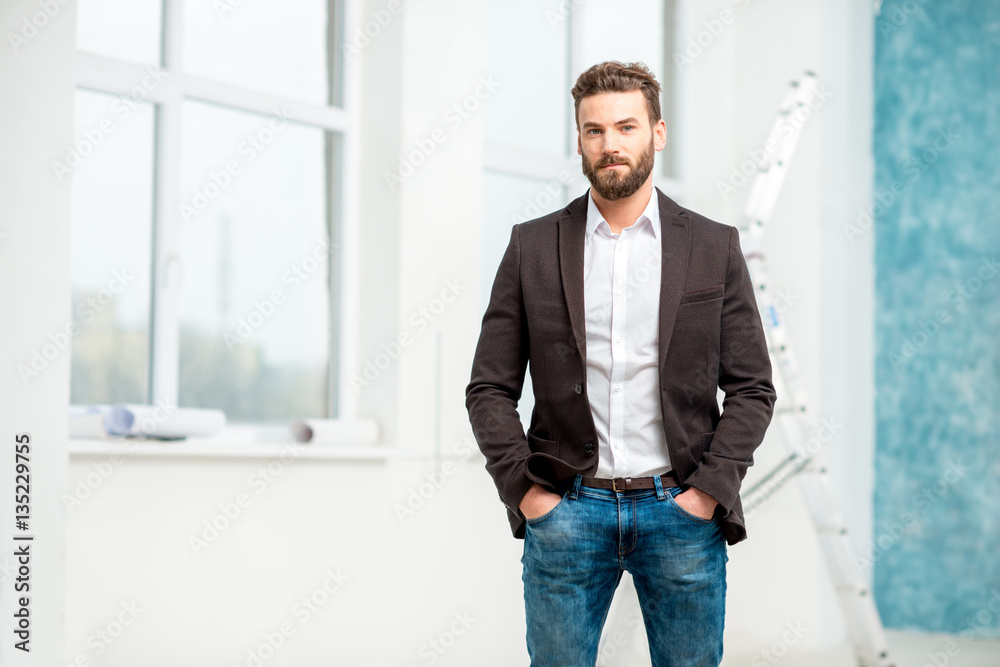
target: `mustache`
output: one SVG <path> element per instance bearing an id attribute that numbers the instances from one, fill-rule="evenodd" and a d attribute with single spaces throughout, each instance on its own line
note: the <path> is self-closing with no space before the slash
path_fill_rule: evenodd
<path id="1" fill-rule="evenodd" d="M 611 157 L 606 157 L 598 161 L 595 165 L 597 168 L 602 167 L 610 165 L 618 164 L 622 164 L 631 166 L 631 162 L 626 159 L 622 159 Z"/>

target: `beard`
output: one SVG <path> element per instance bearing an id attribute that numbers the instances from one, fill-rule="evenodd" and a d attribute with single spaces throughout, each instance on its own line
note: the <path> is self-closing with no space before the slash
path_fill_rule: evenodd
<path id="1" fill-rule="evenodd" d="M 637 192 L 650 175 L 654 166 L 655 151 L 652 136 L 647 149 L 638 157 L 638 161 L 634 163 L 623 157 L 610 155 L 605 156 L 595 163 L 591 163 L 584 152 L 582 163 L 583 172 L 586 176 L 595 190 L 604 198 L 611 201 L 626 198 Z M 602 170 L 602 167 L 612 164 L 628 164 L 628 170 L 624 174 L 619 170 Z"/>

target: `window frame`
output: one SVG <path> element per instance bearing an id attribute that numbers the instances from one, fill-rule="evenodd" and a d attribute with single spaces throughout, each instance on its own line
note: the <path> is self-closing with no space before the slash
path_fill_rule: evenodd
<path id="1" fill-rule="evenodd" d="M 287 109 L 294 124 L 323 130 L 326 138 L 326 224 L 331 246 L 328 269 L 329 313 L 327 415 L 296 415 L 287 420 L 314 418 L 351 419 L 356 414 L 355 403 L 342 365 L 356 350 L 356 337 L 348 326 L 357 306 L 353 262 L 357 215 L 356 170 L 346 167 L 357 162 L 358 59 L 344 58 L 346 26 L 352 25 L 358 0 L 326 0 L 329 21 L 327 59 L 332 104 L 319 105 L 193 76 L 183 71 L 183 0 L 162 0 L 160 63 L 140 64 L 78 50 L 75 88 L 124 97 L 130 97 L 138 82 L 155 70 L 165 79 L 145 94 L 143 101 L 154 105 L 152 246 L 147 401 L 151 404 L 179 405 L 180 330 L 179 273 L 180 265 L 179 232 L 183 223 L 179 212 L 181 161 L 182 105 L 189 100 L 266 116 L 274 115 L 276 109 Z"/>

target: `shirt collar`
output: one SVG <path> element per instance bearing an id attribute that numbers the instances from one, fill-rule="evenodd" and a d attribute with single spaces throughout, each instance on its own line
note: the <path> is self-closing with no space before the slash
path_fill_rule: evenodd
<path id="1" fill-rule="evenodd" d="M 660 223 L 658 193 L 657 189 L 654 185 L 651 189 L 650 200 L 634 225 L 641 228 L 644 217 L 648 222 L 655 238 L 659 238 L 660 230 Z M 588 238 L 592 236 L 602 222 L 611 230 L 594 201 L 591 187 L 588 196 L 588 204 L 586 230 Z"/>

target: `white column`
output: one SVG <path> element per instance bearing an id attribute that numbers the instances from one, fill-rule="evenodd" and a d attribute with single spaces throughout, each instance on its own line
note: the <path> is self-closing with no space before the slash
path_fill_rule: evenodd
<path id="1" fill-rule="evenodd" d="M 63 664 L 64 560 L 66 513 L 59 499 L 68 481 L 67 438 L 70 361 L 70 205 L 71 177 L 59 182 L 52 172 L 51 162 L 62 158 L 73 140 L 73 95 L 75 80 L 75 4 L 41 3 L 30 0 L 12 0 L 0 4 L 0 224 L 0 423 L 0 585 L 0 618 L 4 618 L 0 645 L 0 663 L 9 667 Z M 26 530 L 15 529 L 15 439 L 22 434 L 30 434 L 30 516 Z M 21 597 L 28 597 L 30 653 L 16 649 L 12 628 Z M 19 545 L 29 545 L 29 581 L 25 581 L 15 551 Z M 32 541 L 14 541 L 14 536 L 34 536 Z M 30 584 L 30 590 L 17 590 L 15 584 Z M 18 370 L 32 369 L 24 378 Z"/>

